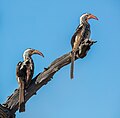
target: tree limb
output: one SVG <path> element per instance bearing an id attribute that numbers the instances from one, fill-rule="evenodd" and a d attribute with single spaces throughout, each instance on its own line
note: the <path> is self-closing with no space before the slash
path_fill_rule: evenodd
<path id="1" fill-rule="evenodd" d="M 32 79 L 32 81 L 30 85 L 27 89 L 25 93 L 25 102 L 27 102 L 32 96 L 36 94 L 36 93 L 42 86 L 47 84 L 51 79 L 55 73 L 61 69 L 63 67 L 67 65 L 71 62 L 71 52 L 68 53 L 64 55 L 52 62 L 50 66 L 41 73 L 39 73 L 36 77 Z M 16 89 L 13 93 L 13 94 L 8 97 L 5 103 L 3 103 L 0 107 L 4 107 L 2 108 L 5 109 L 7 109 L 7 113 L 10 114 L 6 117 L 2 117 L 5 118 L 13 118 L 15 117 L 15 113 L 18 109 L 18 104 L 19 100 L 18 99 L 19 93 L 19 89 Z M 91 40 L 86 39 L 81 45 L 80 51 L 81 53 L 79 57 L 76 54 L 76 59 L 80 58 L 84 58 L 86 55 L 92 44 L 96 42 Z M 0 111 L 0 115 L 1 115 L 3 111 L 4 112 L 6 111 L 2 110 L 2 112 Z"/>

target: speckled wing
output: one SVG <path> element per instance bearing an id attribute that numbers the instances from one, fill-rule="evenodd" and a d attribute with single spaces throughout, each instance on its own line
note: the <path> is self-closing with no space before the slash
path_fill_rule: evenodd
<path id="1" fill-rule="evenodd" d="M 19 112 L 24 112 L 25 110 L 25 80 L 26 68 L 24 64 L 24 67 L 22 62 L 20 62 L 17 64 L 16 71 L 16 76 L 19 86 Z"/>
<path id="2" fill-rule="evenodd" d="M 78 50 L 79 46 L 84 38 L 85 28 L 83 24 L 82 24 L 79 26 L 78 27 L 76 31 L 72 37 L 71 42 L 72 47 L 71 58 L 71 65 L 70 74 L 72 80 L 73 76 L 74 64 L 74 63 L 76 51 Z"/>
<path id="3" fill-rule="evenodd" d="M 75 40 L 76 37 L 78 33 L 80 33 L 83 27 L 83 25 L 79 25 L 76 30 L 74 34 L 71 39 L 71 44 L 72 48 L 73 48 Z"/>

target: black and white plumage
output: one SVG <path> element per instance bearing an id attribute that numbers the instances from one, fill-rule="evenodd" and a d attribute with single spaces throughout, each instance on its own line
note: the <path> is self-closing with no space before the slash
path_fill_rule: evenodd
<path id="1" fill-rule="evenodd" d="M 77 28 L 76 31 L 72 37 L 71 42 L 72 49 L 71 54 L 71 67 L 70 74 L 71 80 L 73 78 L 73 74 L 74 66 L 75 55 L 77 55 L 79 58 L 80 51 L 79 53 L 80 50 L 79 49 L 82 42 L 83 41 L 86 39 L 89 39 L 90 37 L 90 32 L 91 34 L 90 28 L 90 24 L 88 22 L 89 19 L 94 19 L 98 20 L 99 19 L 95 16 L 89 13 L 87 13 L 83 14 L 80 18 L 80 24 Z"/>
<path id="2" fill-rule="evenodd" d="M 29 85 L 32 79 L 34 72 L 34 63 L 31 56 L 34 54 L 38 54 L 43 57 L 45 56 L 39 51 L 34 49 L 29 48 L 25 50 L 23 54 L 23 60 L 24 60 L 23 62 L 19 62 L 17 65 L 16 70 L 16 76 L 19 86 L 19 112 L 24 112 L 25 110 L 25 90 Z"/>

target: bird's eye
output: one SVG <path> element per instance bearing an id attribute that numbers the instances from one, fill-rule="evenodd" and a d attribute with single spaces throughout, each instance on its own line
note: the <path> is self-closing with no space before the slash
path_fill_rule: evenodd
<path id="1" fill-rule="evenodd" d="M 85 20 L 87 20 L 87 17 L 85 17 Z"/>
<path id="2" fill-rule="evenodd" d="M 26 64 L 29 64 L 31 62 L 27 61 L 26 60 Z"/>

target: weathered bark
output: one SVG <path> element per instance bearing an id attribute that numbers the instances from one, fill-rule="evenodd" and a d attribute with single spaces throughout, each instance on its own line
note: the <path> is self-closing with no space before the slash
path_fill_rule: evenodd
<path id="1" fill-rule="evenodd" d="M 15 114 L 11 114 L 11 112 L 8 108 L 4 107 L 0 104 L 0 118 L 15 118 Z"/>
<path id="2" fill-rule="evenodd" d="M 68 65 L 71 61 L 71 52 L 70 52 L 66 54 L 57 59 L 51 63 L 51 64 L 48 68 L 44 68 L 46 69 L 41 73 L 39 73 L 36 77 L 32 79 L 32 81 L 30 85 L 27 89 L 25 93 L 25 102 L 26 102 L 34 95 L 35 95 L 38 90 L 44 85 L 45 85 L 50 81 L 54 74 L 64 66 Z M 18 103 L 19 89 L 16 89 L 13 93 L 13 94 L 8 97 L 5 103 L 3 103 L 0 107 L 0 118 L 14 118 L 15 117 L 15 113 L 18 109 Z M 80 52 L 81 50 L 81 53 L 79 57 L 76 56 L 76 59 L 80 58 L 84 58 L 86 55 L 92 44 L 96 42 L 95 41 L 89 40 L 85 40 L 81 45 Z M 3 117 L 1 117 L 2 115 L 3 114 L 4 114 Z"/>

